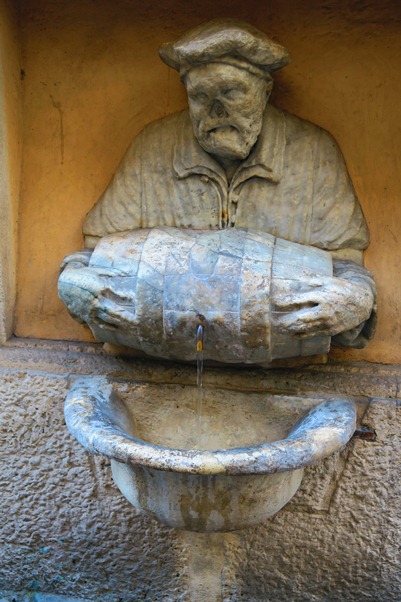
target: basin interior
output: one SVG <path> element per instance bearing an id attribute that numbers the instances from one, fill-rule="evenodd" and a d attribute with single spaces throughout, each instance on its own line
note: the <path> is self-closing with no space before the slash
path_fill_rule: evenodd
<path id="1" fill-rule="evenodd" d="M 120 404 L 119 425 L 127 434 L 152 444 L 174 449 L 217 450 L 239 448 L 258 445 L 280 440 L 286 438 L 296 422 L 310 409 L 321 402 L 321 399 L 280 395 L 262 392 L 237 391 L 219 388 L 203 387 L 201 404 L 196 386 L 186 385 L 145 383 L 133 385 L 121 385 L 116 387 Z"/>
<path id="2" fill-rule="evenodd" d="M 196 386 L 168 383 L 116 383 L 100 378 L 80 380 L 72 387 L 66 401 L 66 419 L 71 431 L 89 451 L 110 457 L 114 480 L 122 493 L 135 507 L 148 513 L 171 527 L 199 531 L 222 531 L 240 529 L 256 524 L 273 515 L 288 502 L 298 489 L 302 478 L 303 467 L 336 451 L 349 439 L 355 425 L 355 404 L 346 400 L 303 397 L 218 387 L 204 387 L 201 405 Z M 291 433 L 290 439 L 275 445 L 268 444 L 285 439 Z"/>

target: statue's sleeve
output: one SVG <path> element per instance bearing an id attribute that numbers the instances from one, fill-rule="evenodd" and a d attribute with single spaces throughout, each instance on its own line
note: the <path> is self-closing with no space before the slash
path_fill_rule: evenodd
<path id="1" fill-rule="evenodd" d="M 313 184 L 313 203 L 311 225 L 311 245 L 330 250 L 346 249 L 363 250 L 369 245 L 369 232 L 360 205 L 358 201 L 341 152 L 333 138 L 325 130 L 320 130 L 315 142 Z"/>
<path id="2" fill-rule="evenodd" d="M 142 135 L 139 134 L 128 149 L 112 180 L 99 200 L 86 216 L 83 227 L 83 231 L 85 238 L 85 247 L 92 248 L 100 238 L 108 234 L 126 230 L 136 229 L 142 226 L 141 188 L 142 167 L 141 163 L 142 151 Z"/>
<path id="3" fill-rule="evenodd" d="M 311 228 L 311 244 L 334 252 L 333 266 L 335 276 L 348 280 L 371 291 L 373 302 L 370 318 L 356 327 L 333 337 L 332 341 L 334 345 L 345 347 L 363 348 L 374 335 L 377 318 L 376 295 L 376 287 L 372 276 L 368 270 L 353 261 L 349 261 L 356 252 L 360 252 L 362 259 L 362 251 L 369 245 L 369 233 L 366 222 L 356 195 L 341 152 L 331 135 L 324 130 L 320 130 L 315 149 L 314 190 L 314 197 Z M 335 258 L 336 256 L 343 257 L 343 260 Z"/>

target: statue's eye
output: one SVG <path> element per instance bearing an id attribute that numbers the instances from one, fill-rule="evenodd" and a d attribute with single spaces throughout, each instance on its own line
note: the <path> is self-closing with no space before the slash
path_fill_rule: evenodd
<path id="1" fill-rule="evenodd" d="M 208 97 L 207 96 L 204 92 L 198 92 L 196 93 L 190 93 L 189 95 L 189 99 L 192 101 L 196 102 L 203 103 L 207 102 Z"/>
<path id="2" fill-rule="evenodd" d="M 232 87 L 230 88 L 226 88 L 222 90 L 222 95 L 225 97 L 230 98 L 234 98 L 237 92 L 238 92 L 237 88 Z"/>

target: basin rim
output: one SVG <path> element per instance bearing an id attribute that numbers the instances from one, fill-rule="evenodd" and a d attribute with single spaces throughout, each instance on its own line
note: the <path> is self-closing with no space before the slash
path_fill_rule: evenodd
<path id="1" fill-rule="evenodd" d="M 325 458 L 342 448 L 350 439 L 356 429 L 356 407 L 353 400 L 339 397 L 326 397 L 317 405 L 310 410 L 295 424 L 287 438 L 274 442 L 245 447 L 214 450 L 189 450 L 168 448 L 136 438 L 124 432 L 114 413 L 120 401 L 107 377 L 81 377 L 74 384 L 67 395 L 64 411 L 67 426 L 72 435 L 91 453 L 103 455 L 119 462 L 131 465 L 139 465 L 153 469 L 195 475 L 243 475 L 272 474 L 300 469 Z"/>

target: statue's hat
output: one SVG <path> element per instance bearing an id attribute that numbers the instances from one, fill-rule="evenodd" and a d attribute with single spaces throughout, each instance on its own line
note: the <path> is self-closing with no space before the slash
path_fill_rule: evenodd
<path id="1" fill-rule="evenodd" d="M 232 19 L 215 19 L 190 30 L 173 42 L 163 44 L 159 50 L 160 57 L 168 65 L 183 74 L 192 67 L 212 62 L 229 62 L 243 67 L 248 63 L 252 70 L 260 75 L 277 70 L 287 65 L 290 61 L 290 56 L 288 50 L 272 40 L 265 34 L 256 28 L 244 22 Z"/>

